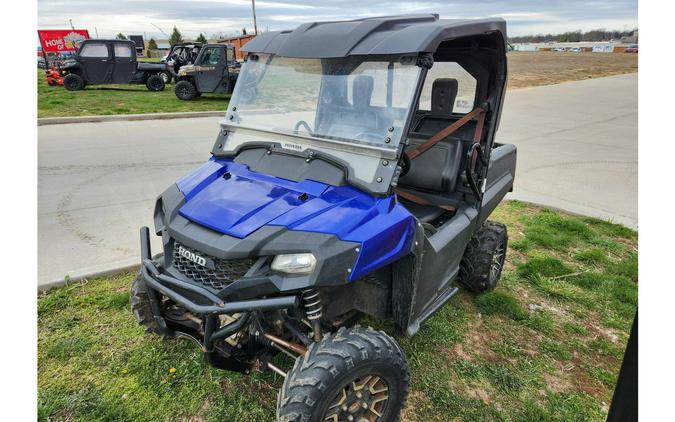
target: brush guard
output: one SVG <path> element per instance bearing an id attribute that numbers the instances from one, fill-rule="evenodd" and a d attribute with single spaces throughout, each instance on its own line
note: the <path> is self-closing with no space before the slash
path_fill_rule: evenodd
<path id="1" fill-rule="evenodd" d="M 299 307 L 299 299 L 296 295 L 251 300 L 229 301 L 214 294 L 205 288 L 178 279 L 162 273 L 152 260 L 150 241 L 150 233 L 148 227 L 142 227 L 140 231 L 141 245 L 141 273 L 145 282 L 153 316 L 162 334 L 168 336 L 191 339 L 199 345 L 207 362 L 214 367 L 248 373 L 250 368 L 248 364 L 228 359 L 215 352 L 215 342 L 226 338 L 246 327 L 254 320 L 256 312 L 294 308 Z M 173 329 L 168 326 L 161 307 L 159 292 L 193 314 L 203 317 L 204 325 L 204 333 L 201 341 L 189 333 Z M 219 315 L 240 313 L 241 317 L 221 327 Z M 188 291 L 209 304 L 200 304 L 178 292 L 175 288 Z"/>

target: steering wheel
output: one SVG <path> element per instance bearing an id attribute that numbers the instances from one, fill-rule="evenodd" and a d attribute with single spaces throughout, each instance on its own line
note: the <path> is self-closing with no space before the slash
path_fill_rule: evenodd
<path id="1" fill-rule="evenodd" d="M 304 120 L 300 120 L 295 124 L 294 129 L 294 133 L 297 134 L 301 126 L 305 128 L 310 135 L 313 135 L 313 132 L 311 128 L 308 123 Z"/>
<path id="2" fill-rule="evenodd" d="M 409 171 L 411 167 L 411 161 L 408 155 L 404 153 L 401 158 L 400 162 L 398 163 L 400 164 L 402 169 L 398 177 L 402 177 L 406 175 Z"/>

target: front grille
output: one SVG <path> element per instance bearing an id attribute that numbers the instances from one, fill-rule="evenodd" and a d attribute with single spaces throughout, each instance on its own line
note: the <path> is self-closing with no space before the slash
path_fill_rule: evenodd
<path id="1" fill-rule="evenodd" d="M 181 244 L 175 241 L 173 251 L 173 266 L 183 274 L 191 279 L 204 285 L 218 290 L 222 289 L 234 281 L 244 276 L 254 263 L 253 259 L 243 259 L 227 260 L 213 257 Z M 208 268 L 193 261 L 178 253 L 180 246 L 184 249 L 206 259 L 209 264 L 213 262 L 213 268 Z"/>

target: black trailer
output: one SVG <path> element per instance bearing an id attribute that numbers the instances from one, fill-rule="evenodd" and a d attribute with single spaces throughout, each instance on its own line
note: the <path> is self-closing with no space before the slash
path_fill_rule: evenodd
<path id="1" fill-rule="evenodd" d="M 63 82 L 66 89 L 73 91 L 84 89 L 86 85 L 119 84 L 145 84 L 150 91 L 162 91 L 165 86 L 163 74 L 169 74 L 166 64 L 138 62 L 136 52 L 136 47 L 134 41 L 120 40 L 107 40 L 91 39 L 82 42 L 75 57 L 65 61 L 60 68 L 63 78 Z"/>

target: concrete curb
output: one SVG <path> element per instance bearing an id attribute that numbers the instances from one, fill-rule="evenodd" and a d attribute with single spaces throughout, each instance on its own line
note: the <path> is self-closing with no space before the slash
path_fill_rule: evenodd
<path id="1" fill-rule="evenodd" d="M 135 271 L 140 268 L 140 264 L 136 263 L 130 265 L 120 266 L 89 273 L 73 276 L 68 278 L 68 284 L 73 284 L 81 281 L 85 279 L 90 279 L 115 275 L 121 273 Z M 66 283 L 64 277 L 63 279 L 55 280 L 42 284 L 38 284 L 38 292 L 47 292 L 51 289 L 64 286 Z"/>
<path id="2" fill-rule="evenodd" d="M 184 118 L 207 117 L 225 116 L 225 111 L 207 111 L 203 112 L 187 112 L 165 113 L 132 114 L 122 115 L 105 115 L 87 116 L 65 117 L 58 117 L 38 118 L 38 126 L 60 124 L 83 123 L 105 122 L 114 121 L 129 121 L 152 120 L 160 120 Z"/>

